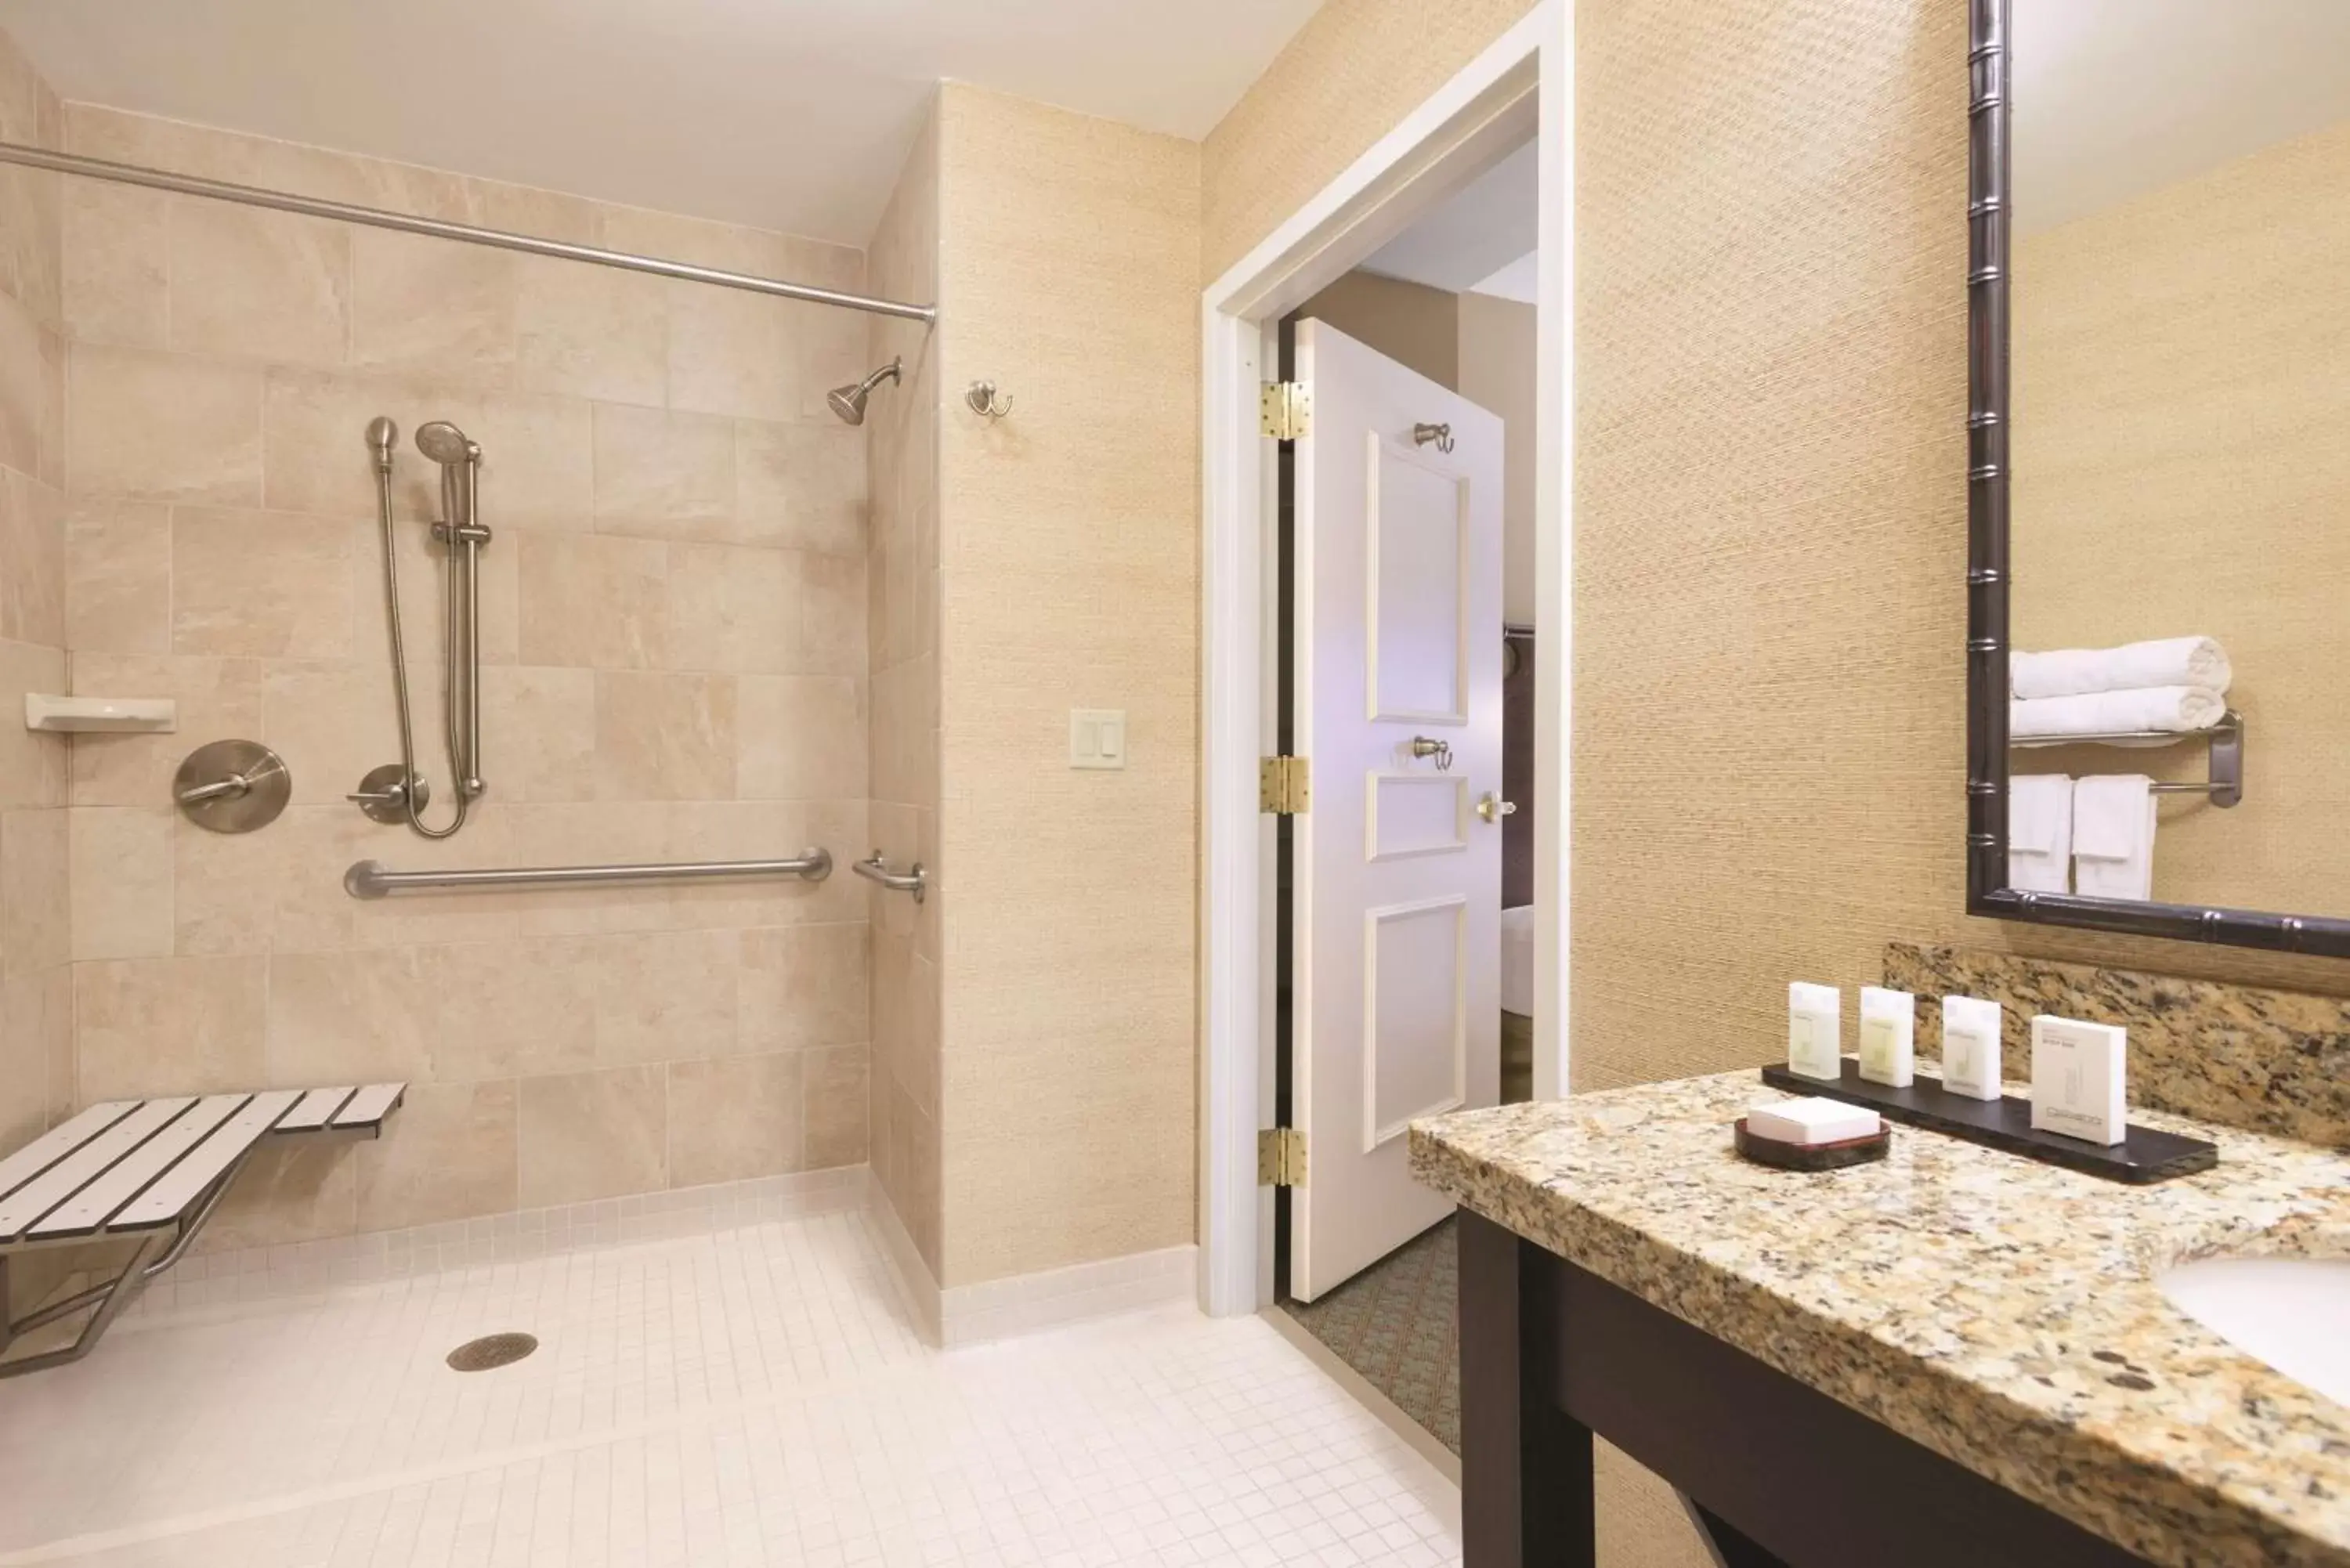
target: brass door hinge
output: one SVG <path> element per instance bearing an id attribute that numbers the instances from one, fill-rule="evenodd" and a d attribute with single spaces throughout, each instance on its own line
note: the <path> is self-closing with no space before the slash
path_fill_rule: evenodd
<path id="1" fill-rule="evenodd" d="M 1303 382 L 1265 382 L 1261 387 L 1261 433 L 1280 441 L 1295 441 L 1310 434 L 1312 400 L 1310 387 Z"/>
<path id="2" fill-rule="evenodd" d="M 1305 815 L 1310 808 L 1310 759 L 1286 754 L 1261 758 L 1260 784 L 1261 813 L 1281 815 Z"/>
<path id="3" fill-rule="evenodd" d="M 1259 1185 L 1292 1188 L 1305 1185 L 1306 1179 L 1306 1142 L 1302 1131 L 1292 1127 L 1260 1130 L 1259 1140 Z"/>

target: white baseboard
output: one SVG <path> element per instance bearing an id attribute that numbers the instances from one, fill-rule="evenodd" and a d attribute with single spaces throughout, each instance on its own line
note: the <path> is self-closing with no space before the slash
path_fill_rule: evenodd
<path id="1" fill-rule="evenodd" d="M 964 1345 L 1174 1303 L 1197 1301 L 1198 1248 L 1186 1244 L 969 1285 L 942 1288 L 936 1282 L 878 1182 L 870 1188 L 867 1209 L 891 1260 L 909 1308 L 919 1328 L 935 1343 L 947 1346 Z"/>

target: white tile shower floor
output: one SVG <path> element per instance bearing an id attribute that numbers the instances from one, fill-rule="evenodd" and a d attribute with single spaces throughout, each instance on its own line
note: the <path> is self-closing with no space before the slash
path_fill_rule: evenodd
<path id="1" fill-rule="evenodd" d="M 862 1216 L 842 1213 L 222 1307 L 177 1309 L 124 1321 L 83 1364 L 0 1383 L 0 1564 L 68 1563 L 92 1568 L 363 1568 L 828 1565 L 1457 1564 L 1457 1493 L 1266 1324 L 1168 1307 L 949 1352 L 920 1344 Z M 540 1337 L 536 1355 L 494 1372 L 455 1374 L 442 1357 L 465 1339 L 514 1328 Z"/>

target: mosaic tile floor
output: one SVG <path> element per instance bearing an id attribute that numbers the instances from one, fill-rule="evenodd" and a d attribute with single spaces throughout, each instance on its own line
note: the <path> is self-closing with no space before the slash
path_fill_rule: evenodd
<path id="1" fill-rule="evenodd" d="M 1456 1220 L 1450 1218 L 1313 1303 L 1284 1303 L 1284 1309 L 1333 1353 L 1457 1456 L 1460 1450 Z"/>
<path id="2" fill-rule="evenodd" d="M 1457 1491 L 1263 1322 L 1168 1307 L 942 1353 L 917 1339 L 864 1218 L 846 1213 L 336 1289 L 300 1298 L 176 1309 L 122 1323 L 86 1363 L 0 1384 L 0 1568 L 43 1563 L 89 1568 L 1139 1568 L 1146 1564 L 1369 1564 L 1439 1568 L 1460 1563 Z M 532 1357 L 493 1372 L 455 1374 L 442 1360 L 460 1342 L 500 1330 L 527 1330 L 543 1343 Z"/>

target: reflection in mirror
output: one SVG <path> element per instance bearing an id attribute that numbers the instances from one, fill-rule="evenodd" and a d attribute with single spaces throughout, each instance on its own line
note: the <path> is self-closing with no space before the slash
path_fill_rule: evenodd
<path id="1" fill-rule="evenodd" d="M 2012 106 L 2010 886 L 2115 898 L 2350 916 L 2350 0 L 2012 0 Z"/>

